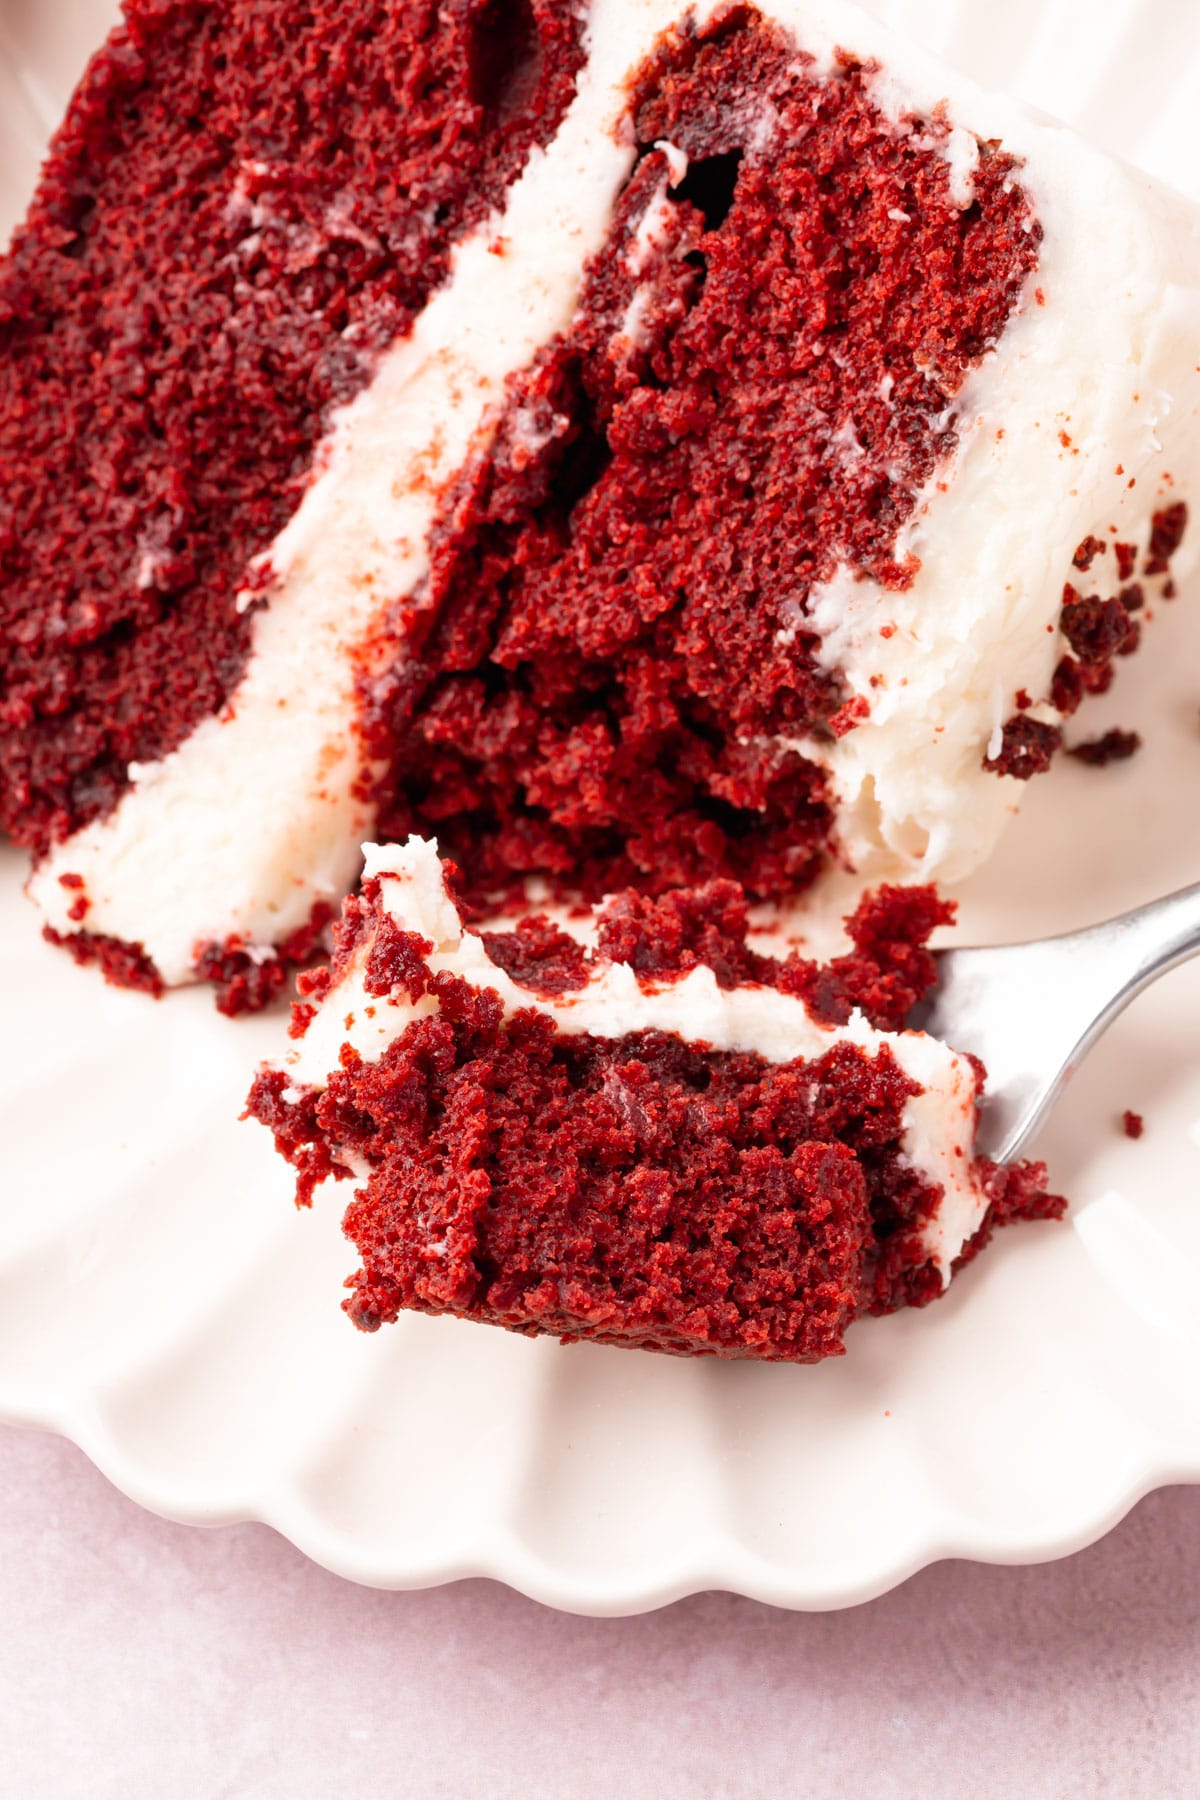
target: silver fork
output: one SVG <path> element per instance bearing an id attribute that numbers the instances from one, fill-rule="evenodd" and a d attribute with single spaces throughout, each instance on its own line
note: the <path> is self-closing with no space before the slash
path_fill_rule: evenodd
<path id="1" fill-rule="evenodd" d="M 979 1056 L 989 1071 L 978 1137 L 979 1152 L 1000 1162 L 1019 1156 L 1069 1077 L 1113 1020 L 1154 980 L 1200 951 L 1200 887 L 1199 883 L 1081 931 L 1030 942 L 992 947 L 953 949 L 940 953 L 938 986 L 912 1022 L 956 1048 Z"/>

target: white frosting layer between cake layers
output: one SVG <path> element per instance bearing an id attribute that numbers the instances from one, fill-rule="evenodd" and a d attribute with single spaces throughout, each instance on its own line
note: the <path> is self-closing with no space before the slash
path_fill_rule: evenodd
<path id="1" fill-rule="evenodd" d="M 976 139 L 997 139 L 1027 162 L 1021 176 L 1045 230 L 1037 287 L 956 404 L 962 442 L 952 465 L 939 470 L 900 543 L 922 560 L 906 594 L 885 593 L 842 570 L 812 601 L 826 656 L 871 713 L 838 743 L 801 746 L 829 767 L 845 861 L 872 871 L 952 878 L 988 853 L 1020 789 L 980 767 L 1021 687 L 1040 701 L 1063 647 L 1056 620 L 1074 549 L 1087 533 L 1144 543 L 1154 506 L 1194 491 L 1200 456 L 1200 252 L 1194 211 L 1011 102 L 985 95 L 870 19 L 850 0 L 760 0 L 826 70 L 837 47 L 882 65 L 873 92 L 899 130 L 945 101 L 956 127 L 942 143 L 956 199 L 970 202 Z M 486 446 L 507 379 L 572 318 L 585 258 L 601 247 L 635 150 L 623 122 L 626 75 L 687 9 L 677 0 L 591 0 L 587 62 L 574 101 L 551 145 L 533 153 L 500 215 L 456 249 L 448 282 L 423 311 L 411 337 L 382 356 L 372 385 L 337 416 L 299 510 L 266 555 L 276 577 L 267 608 L 256 615 L 248 668 L 223 715 L 203 723 L 174 754 L 139 770 L 114 812 L 50 852 L 29 885 L 49 923 L 69 934 L 80 889 L 61 887 L 64 873 L 83 877 L 87 930 L 140 943 L 170 984 L 189 979 L 198 945 L 235 935 L 262 951 L 305 922 L 315 901 L 339 895 L 356 876 L 359 842 L 373 824 L 355 785 L 364 772 L 355 727 L 356 667 L 393 602 L 420 593 L 439 493 L 472 451 Z M 1111 553 L 1094 567 L 1088 588 L 1114 573 Z M 773 125 L 764 111 L 760 149 Z"/>
<path id="2" fill-rule="evenodd" d="M 520 986 L 489 957 L 481 937 L 464 929 L 443 881 L 436 843 L 413 837 L 404 845 L 364 846 L 366 876 L 381 880 L 381 909 L 402 929 L 420 934 L 435 946 L 425 960 L 431 973 L 448 972 L 499 996 L 507 1014 L 531 1007 L 550 1016 L 560 1031 L 616 1040 L 639 1031 L 658 1030 L 719 1051 L 753 1052 L 772 1062 L 817 1059 L 844 1042 L 874 1056 L 886 1045 L 902 1069 L 923 1089 L 904 1106 L 902 1150 L 912 1167 L 942 1192 L 941 1204 L 928 1232 L 929 1254 L 947 1280 L 955 1257 L 981 1224 L 988 1202 L 972 1172 L 976 1085 L 970 1064 L 941 1041 L 921 1033 L 878 1031 L 857 1010 L 844 1027 L 815 1021 L 799 998 L 757 984 L 721 989 L 710 967 L 698 967 L 679 978 L 643 985 L 628 964 L 600 962 L 579 991 L 547 998 Z M 368 1062 L 377 1061 L 413 1020 L 438 1010 L 435 998 L 373 997 L 363 988 L 363 970 L 371 946 L 366 942 L 317 1010 L 304 1035 L 278 1063 L 295 1088 L 323 1089 L 346 1043 Z M 582 940 L 590 935 L 568 918 L 560 923 Z"/>

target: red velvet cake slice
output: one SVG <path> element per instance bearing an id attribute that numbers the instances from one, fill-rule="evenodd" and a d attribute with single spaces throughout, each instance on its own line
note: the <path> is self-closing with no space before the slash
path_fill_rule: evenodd
<path id="1" fill-rule="evenodd" d="M 330 1176 L 359 1182 L 344 1223 L 363 1260 L 345 1307 L 368 1330 L 406 1310 L 454 1314 L 515 1329 L 680 1353 L 810 1361 L 841 1352 L 845 1327 L 859 1315 L 932 1300 L 998 1221 L 1058 1212 L 1040 1164 L 1000 1168 L 973 1156 L 978 1069 L 941 1042 L 899 1027 L 933 974 L 924 939 L 948 911 L 928 890 L 882 890 L 847 923 L 854 950 L 826 966 L 759 955 L 747 946 L 743 895 L 728 881 L 652 899 L 626 893 L 582 919 L 526 918 L 511 929 L 474 933 L 464 926 L 431 843 L 413 838 L 404 846 L 368 847 L 362 897 L 348 901 L 332 968 L 303 978 L 292 1050 L 258 1076 L 248 1104 L 298 1171 L 301 1202 Z"/>
<path id="2" fill-rule="evenodd" d="M 31 891 L 53 931 L 127 980 L 221 980 L 231 1007 L 265 998 L 358 874 L 360 839 L 437 833 L 477 902 L 539 878 L 592 898 L 631 884 L 651 893 L 725 877 L 774 900 L 800 892 L 831 861 L 912 880 L 957 875 L 982 858 L 1082 695 L 1107 683 L 1181 543 L 1200 461 L 1200 251 L 1194 210 L 1011 103 L 982 94 L 842 0 L 589 0 L 311 5 L 129 0 L 126 23 L 81 86 L 0 279 L 0 612 L 8 651 L 0 692 L 0 820 L 38 855 Z"/>

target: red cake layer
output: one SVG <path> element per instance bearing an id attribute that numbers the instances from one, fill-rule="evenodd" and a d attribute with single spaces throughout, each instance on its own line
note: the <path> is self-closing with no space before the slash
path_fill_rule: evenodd
<path id="1" fill-rule="evenodd" d="M 244 666 L 250 621 L 233 606 L 251 559 L 264 551 L 295 509 L 331 411 L 368 381 L 376 353 L 409 324 L 446 273 L 452 241 L 499 202 L 533 146 L 551 137 L 571 97 L 582 52 L 578 14 L 570 0 L 304 0 L 127 0 L 125 23 L 95 59 L 56 138 L 31 211 L 0 271 L 0 765 L 0 826 L 37 850 L 109 810 L 125 783 L 127 762 L 159 758 L 226 700 Z"/>
<path id="2" fill-rule="evenodd" d="M 307 1202 L 317 1181 L 365 1165 L 370 1174 L 346 1212 L 345 1227 L 363 1259 L 345 1307 L 356 1324 L 371 1330 L 406 1309 L 463 1316 L 516 1329 L 680 1353 L 809 1361 L 840 1352 L 845 1328 L 858 1315 L 932 1300 L 943 1288 L 923 1236 L 941 1195 L 912 1169 L 902 1147 L 904 1103 L 920 1090 L 885 1049 L 872 1056 L 845 1042 L 812 1062 L 773 1063 L 756 1054 L 715 1052 L 654 1030 L 608 1039 L 560 1032 L 534 998 L 580 988 L 594 963 L 620 956 L 646 980 L 664 980 L 706 962 L 725 986 L 751 979 L 824 995 L 831 1016 L 845 1015 L 850 995 L 883 1025 L 908 1008 L 932 979 L 925 937 L 946 911 L 928 892 L 885 892 L 864 904 L 854 920 L 855 951 L 829 967 L 757 957 L 746 949 L 744 898 L 727 883 L 654 901 L 626 894 L 606 909 L 595 951 L 582 950 L 545 918 L 485 939 L 490 954 L 530 991 L 531 1007 L 506 1020 L 497 995 L 425 968 L 428 942 L 396 926 L 379 908 L 378 882 L 368 883 L 362 900 L 349 901 L 333 968 L 306 981 L 318 1001 L 366 944 L 368 994 L 435 997 L 437 1012 L 413 1021 L 374 1064 L 345 1047 L 324 1091 L 294 1088 L 285 1071 L 263 1071 L 248 1103 L 298 1170 L 298 1198 Z M 1046 1193 L 1043 1165 L 980 1169 L 993 1206 L 961 1259 L 966 1261 L 1007 1217 L 1056 1215 L 1063 1203 Z M 299 1008 L 297 1031 L 306 1029 L 313 1007 Z"/>
<path id="3" fill-rule="evenodd" d="M 954 205 L 939 121 L 906 136 L 871 103 L 866 71 L 852 66 L 822 79 L 783 32 L 736 6 L 708 30 L 676 34 L 636 77 L 633 110 L 640 160 L 621 197 L 607 247 L 591 266 L 576 321 L 515 387 L 498 443 L 448 498 L 429 588 L 421 597 L 419 654 L 369 690 L 375 749 L 392 762 L 378 835 L 438 834 L 479 894 L 536 870 L 595 895 L 632 880 L 656 890 L 724 873 L 771 897 L 802 887 L 817 869 L 832 825 L 821 772 L 786 740 L 839 735 L 857 722 L 836 675 L 821 670 L 802 613 L 807 595 L 842 563 L 895 587 L 911 582 L 916 562 L 897 560 L 896 541 L 923 484 L 956 443 L 955 395 L 1005 325 L 1036 259 L 1040 233 L 1009 156 L 983 145 L 971 207 Z M 671 193 L 665 139 L 691 159 L 685 179 Z"/>

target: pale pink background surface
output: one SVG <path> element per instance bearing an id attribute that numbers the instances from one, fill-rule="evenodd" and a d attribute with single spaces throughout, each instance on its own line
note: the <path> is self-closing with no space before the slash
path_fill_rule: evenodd
<path id="1" fill-rule="evenodd" d="M 75 1448 L 39 1433 L 0 1431 L 0 1794 L 28 1800 L 326 1800 L 326 1796 L 522 1800 L 820 1800 L 1016 1796 L 1024 1800 L 1186 1800 L 1200 1792 L 1200 1490 L 1172 1489 L 1150 1496 L 1100 1545 L 1056 1564 L 1013 1570 L 950 1563 L 928 1570 L 882 1600 L 841 1614 L 794 1615 L 727 1595 L 702 1595 L 639 1619 L 589 1620 L 554 1613 L 487 1581 L 404 1595 L 359 1589 L 317 1568 L 264 1526 L 192 1529 L 158 1521 L 116 1493 Z"/>

